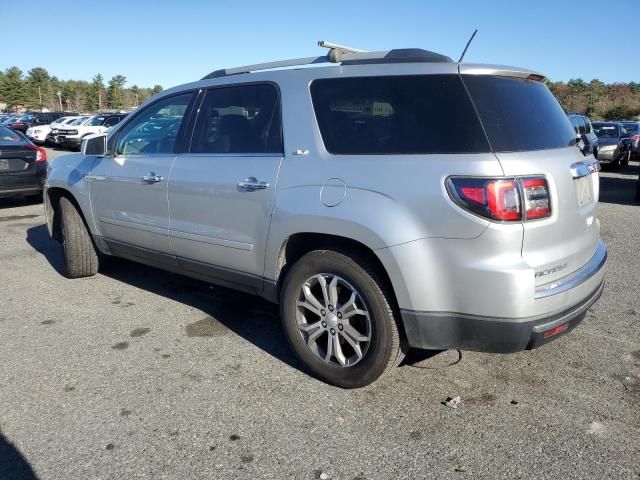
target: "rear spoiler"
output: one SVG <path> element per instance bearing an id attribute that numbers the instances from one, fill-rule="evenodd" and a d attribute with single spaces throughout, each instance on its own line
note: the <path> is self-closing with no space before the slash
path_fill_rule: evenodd
<path id="1" fill-rule="evenodd" d="M 511 77 L 521 78 L 543 82 L 548 78 L 540 73 L 532 70 L 515 67 L 499 65 L 469 64 L 463 63 L 458 65 L 458 70 L 460 74 L 469 75 L 491 75 Z"/>

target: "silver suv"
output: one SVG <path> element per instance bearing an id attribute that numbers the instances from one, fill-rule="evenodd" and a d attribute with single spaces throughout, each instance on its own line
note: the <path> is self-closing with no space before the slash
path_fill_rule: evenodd
<path id="1" fill-rule="evenodd" d="M 334 47 L 328 55 L 213 72 L 200 81 L 169 89 L 150 99 L 109 133 L 84 141 L 81 154 L 57 158 L 50 164 L 44 198 L 50 234 L 63 245 L 68 277 L 95 275 L 102 255 L 114 255 L 262 296 L 279 304 L 285 333 L 292 348 L 313 375 L 347 389 L 367 385 L 401 362 L 407 349 L 465 349 L 495 352 L 512 352 L 537 347 L 574 328 L 603 291 L 606 253 L 595 214 L 599 191 L 598 162 L 580 152 L 572 125 L 538 73 L 518 68 L 457 63 L 442 55 L 415 49 L 358 53 Z M 324 62 L 322 68 L 279 68 Z"/>

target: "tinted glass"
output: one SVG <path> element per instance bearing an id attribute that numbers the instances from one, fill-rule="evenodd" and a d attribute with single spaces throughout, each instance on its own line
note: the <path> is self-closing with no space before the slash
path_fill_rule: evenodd
<path id="1" fill-rule="evenodd" d="M 577 134 L 579 130 L 579 124 L 578 117 L 577 117 L 573 116 L 575 117 L 570 117 L 570 120 L 574 129 Z"/>
<path id="2" fill-rule="evenodd" d="M 617 125 L 597 123 L 593 123 L 593 128 L 595 133 L 598 137 L 607 138 L 619 138 L 619 130 Z"/>
<path id="3" fill-rule="evenodd" d="M 585 117 L 585 125 L 586 133 L 592 133 L 592 128 L 591 123 L 589 119 Z"/>
<path id="4" fill-rule="evenodd" d="M 190 101 L 193 94 L 187 93 L 180 95 L 166 98 L 149 106 L 138 113 L 129 123 L 124 126 L 118 136 L 116 155 L 136 155 L 173 153 L 179 130 Z"/>
<path id="5" fill-rule="evenodd" d="M 585 121 L 583 117 L 579 117 L 578 122 L 578 133 L 583 134 L 587 133 L 586 132 L 586 128 Z"/>
<path id="6" fill-rule="evenodd" d="M 104 126 L 107 127 L 109 127 L 115 125 L 120 122 L 120 117 L 110 117 L 104 122 Z"/>
<path id="7" fill-rule="evenodd" d="M 625 123 L 623 124 L 626 130 L 631 133 L 636 133 L 640 131 L 640 124 L 634 123 Z"/>
<path id="8" fill-rule="evenodd" d="M 311 87 L 312 100 L 321 134 L 327 151 L 334 154 L 420 154 L 478 152 L 489 152 L 489 146 L 465 89 L 457 75 L 412 75 L 414 76 L 364 77 L 314 80 Z"/>
<path id="9" fill-rule="evenodd" d="M 12 130 L 6 127 L 0 126 L 0 144 L 14 144 L 17 142 L 22 142 L 24 139 L 19 135 Z"/>
<path id="10" fill-rule="evenodd" d="M 194 153 L 212 153 L 216 154 L 233 153 L 282 153 L 280 110 L 278 104 L 278 95 L 274 86 L 265 84 L 229 87 L 208 90 L 203 100 L 195 125 L 190 151 Z"/>
<path id="11" fill-rule="evenodd" d="M 468 88 L 475 103 L 494 150 L 498 152 L 541 150 L 566 147 L 575 144 L 575 131 L 560 105 L 546 86 L 541 82 L 515 78 L 481 75 L 464 75 L 463 79 Z"/>
<path id="12" fill-rule="evenodd" d="M 49 123 L 51 120 L 49 115 L 47 114 L 37 114 L 35 117 L 35 121 L 39 123 Z"/>

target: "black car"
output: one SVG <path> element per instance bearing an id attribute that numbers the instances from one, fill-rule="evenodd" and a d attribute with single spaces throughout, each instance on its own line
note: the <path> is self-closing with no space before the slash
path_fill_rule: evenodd
<path id="1" fill-rule="evenodd" d="M 12 122 L 7 124 L 12 129 L 26 133 L 28 128 L 39 125 L 47 125 L 64 116 L 77 116 L 78 112 L 27 112 L 18 119 Z"/>
<path id="2" fill-rule="evenodd" d="M 36 146 L 20 133 L 4 126 L 0 126 L 0 197 L 40 195 L 41 194 L 46 173 L 46 152 L 43 148 Z"/>
<path id="3" fill-rule="evenodd" d="M 625 121 L 621 122 L 629 134 L 630 135 L 631 151 L 631 158 L 640 157 L 640 122 L 634 121 Z"/>
<path id="4" fill-rule="evenodd" d="M 631 143 L 629 134 L 621 122 L 594 122 L 592 125 L 594 131 L 598 138 L 598 159 L 601 164 L 609 164 L 613 166 L 617 166 L 621 164 L 628 164 L 631 149 L 630 147 Z"/>

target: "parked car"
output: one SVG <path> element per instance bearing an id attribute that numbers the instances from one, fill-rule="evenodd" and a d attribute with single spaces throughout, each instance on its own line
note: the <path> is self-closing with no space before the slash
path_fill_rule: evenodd
<path id="1" fill-rule="evenodd" d="M 47 125 L 52 122 L 63 116 L 75 116 L 79 114 L 76 112 L 29 112 L 24 114 L 19 118 L 8 124 L 10 128 L 26 133 L 27 130 L 32 127 L 37 126 Z"/>
<path id="2" fill-rule="evenodd" d="M 47 138 L 51 131 L 69 124 L 78 118 L 77 116 L 67 116 L 65 117 L 61 117 L 49 124 L 31 127 L 27 129 L 26 136 L 35 144 L 47 144 Z"/>
<path id="3" fill-rule="evenodd" d="M 581 139 L 584 144 L 584 152 L 588 154 L 593 154 L 597 159 L 598 145 L 598 137 L 593 131 L 591 121 L 587 116 L 577 113 L 570 112 L 567 115 L 573 126 L 576 133 Z"/>
<path id="4" fill-rule="evenodd" d="M 91 117 L 86 121 L 80 124 L 65 128 L 59 128 L 57 134 L 59 144 L 64 147 L 71 148 L 79 148 L 84 138 L 90 135 L 104 132 L 109 128 L 119 123 L 122 119 L 126 117 L 126 114 L 99 114 Z"/>
<path id="5" fill-rule="evenodd" d="M 9 115 L 5 117 L 4 118 L 4 119 L 0 121 L 0 125 L 4 125 L 6 126 L 10 123 L 14 122 L 18 120 L 23 116 L 21 115 L 17 115 L 13 114 L 15 115 Z"/>
<path id="6" fill-rule="evenodd" d="M 623 125 L 617 122 L 593 122 L 593 128 L 598 138 L 599 145 L 598 150 L 598 159 L 601 164 L 608 164 L 613 166 L 617 166 L 621 164 L 628 164 L 629 158 L 631 152 L 630 145 L 630 137 Z"/>
<path id="7" fill-rule="evenodd" d="M 256 294 L 279 304 L 285 334 L 292 348 L 311 373 L 332 384 L 348 388 L 368 385 L 401 361 L 408 347 L 511 352 L 537 347 L 574 328 L 603 291 L 607 249 L 600 239 L 597 213 L 599 164 L 576 148 L 576 135 L 566 115 L 538 73 L 518 68 L 454 63 L 444 55 L 414 49 L 353 53 L 333 49 L 323 61 L 342 63 L 321 68 L 277 69 L 308 63 L 308 58 L 214 72 L 196 82 L 169 89 L 151 98 L 107 135 L 96 135 L 84 142 L 81 153 L 54 159 L 48 175 L 45 197 L 47 223 L 52 237 L 62 243 L 67 277 L 93 276 L 99 269 L 99 253 L 121 257 Z"/>
<path id="8" fill-rule="evenodd" d="M 640 157 L 640 122 L 634 121 L 624 121 L 626 122 L 621 122 L 625 129 L 626 129 L 630 136 L 631 154 L 631 158 Z"/>
<path id="9" fill-rule="evenodd" d="M 59 129 L 64 128 L 68 128 L 85 124 L 91 117 L 91 115 L 80 115 L 69 122 L 65 124 L 60 126 L 56 126 L 51 129 L 46 138 L 47 144 L 54 145 L 60 145 Z"/>
<path id="10" fill-rule="evenodd" d="M 47 157 L 44 149 L 33 144 L 21 134 L 5 126 L 0 126 L 0 197 L 41 195 L 45 178 Z"/>

